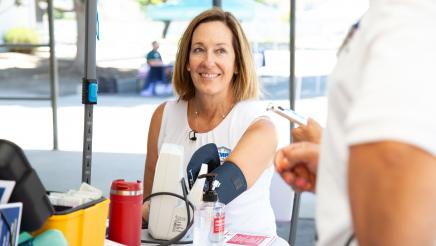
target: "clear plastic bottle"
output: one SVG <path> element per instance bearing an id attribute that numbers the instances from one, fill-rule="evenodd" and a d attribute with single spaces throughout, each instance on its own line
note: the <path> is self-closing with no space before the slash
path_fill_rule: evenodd
<path id="1" fill-rule="evenodd" d="M 225 218 L 224 209 L 225 205 L 219 202 L 217 193 L 213 189 L 213 182 L 215 179 L 216 174 L 212 173 L 208 173 L 210 174 L 201 175 L 197 178 L 206 178 L 208 185 L 208 189 L 203 195 L 203 203 L 195 209 L 194 218 L 193 246 L 202 246 L 206 245 L 219 246 L 224 245 L 224 230 Z"/>

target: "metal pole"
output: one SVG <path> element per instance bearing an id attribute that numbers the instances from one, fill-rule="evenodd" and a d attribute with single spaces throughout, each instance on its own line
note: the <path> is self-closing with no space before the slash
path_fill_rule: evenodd
<path id="1" fill-rule="evenodd" d="M 86 0 L 86 21 L 85 56 L 85 80 L 96 80 L 96 20 L 97 4 L 97 0 Z M 91 172 L 92 150 L 92 135 L 93 113 L 93 104 L 85 104 L 84 125 L 84 140 L 83 147 L 82 170 L 82 182 L 91 183 Z"/>
<path id="2" fill-rule="evenodd" d="M 289 88 L 289 92 L 290 108 L 295 110 L 295 97 L 296 93 L 295 73 L 295 22 L 296 1 L 292 0 L 290 2 L 290 40 L 289 44 L 290 52 L 290 65 Z M 295 244 L 297 229 L 299 213 L 300 206 L 301 194 L 299 193 L 295 193 L 293 201 L 293 205 L 288 243 L 292 246 L 295 246 Z M 294 126 L 291 122 L 290 126 L 291 132 Z M 291 137 L 291 143 L 292 141 L 292 134 Z"/>
<path id="3" fill-rule="evenodd" d="M 222 1 L 220 0 L 213 0 L 213 7 L 217 7 L 222 8 Z"/>
<path id="4" fill-rule="evenodd" d="M 288 242 L 290 246 L 295 246 L 296 237 L 298 222 L 300 205 L 301 197 L 301 193 L 294 193 L 293 206 L 291 219 L 290 232 Z"/>
<path id="5" fill-rule="evenodd" d="M 53 149 L 58 151 L 58 138 L 57 115 L 57 104 L 59 87 L 58 68 L 56 56 L 55 51 L 54 25 L 53 10 L 53 0 L 48 0 L 48 12 L 49 32 L 49 36 L 50 58 L 50 94 L 52 110 L 53 132 Z"/>

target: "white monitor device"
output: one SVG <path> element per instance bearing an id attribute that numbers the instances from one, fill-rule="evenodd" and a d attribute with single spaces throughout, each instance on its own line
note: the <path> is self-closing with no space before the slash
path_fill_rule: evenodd
<path id="1" fill-rule="evenodd" d="M 152 194 L 159 192 L 169 192 L 183 196 L 182 187 L 180 181 L 184 176 L 184 150 L 183 146 L 173 144 L 163 143 L 156 165 L 155 174 L 153 183 Z M 186 228 L 187 221 L 181 221 L 187 216 L 175 216 L 175 209 L 184 203 L 184 201 L 178 198 L 171 196 L 157 196 L 152 198 L 151 197 L 148 230 L 151 236 L 156 239 L 168 240 L 174 237 Z M 180 221 L 173 221 L 178 219 L 179 217 Z M 184 213 L 186 214 L 186 208 Z"/>

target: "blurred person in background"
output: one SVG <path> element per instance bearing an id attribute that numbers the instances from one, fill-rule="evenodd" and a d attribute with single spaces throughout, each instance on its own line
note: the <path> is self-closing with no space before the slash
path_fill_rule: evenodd
<path id="1" fill-rule="evenodd" d="M 160 93 L 170 93 L 172 92 L 170 83 L 169 76 L 171 72 L 171 66 L 166 66 L 162 61 L 161 55 L 158 51 L 159 47 L 159 43 L 156 41 L 152 41 L 152 50 L 146 54 L 146 58 L 147 64 L 149 68 L 145 79 L 143 88 L 141 92 L 141 96 L 150 96 L 160 94 L 156 92 L 156 84 L 164 84 L 164 91 Z"/>

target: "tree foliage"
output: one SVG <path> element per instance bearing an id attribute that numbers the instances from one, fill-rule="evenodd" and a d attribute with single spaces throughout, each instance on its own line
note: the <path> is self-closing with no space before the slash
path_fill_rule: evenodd
<path id="1" fill-rule="evenodd" d="M 141 7 L 141 8 L 145 9 L 148 5 L 154 5 L 167 2 L 169 0 L 136 0 Z M 257 2 L 264 4 L 271 4 L 278 0 L 254 0 Z M 238 1 L 236 0 L 221 0 L 224 1 Z M 209 0 L 211 1 L 213 0 Z"/>
<path id="2" fill-rule="evenodd" d="M 154 5 L 167 2 L 167 0 L 137 0 L 138 4 L 142 7 L 141 8 L 145 9 L 148 5 Z"/>
<path id="3" fill-rule="evenodd" d="M 256 2 L 267 5 L 273 6 L 277 6 L 280 1 L 285 1 L 283 0 L 255 0 Z"/>

